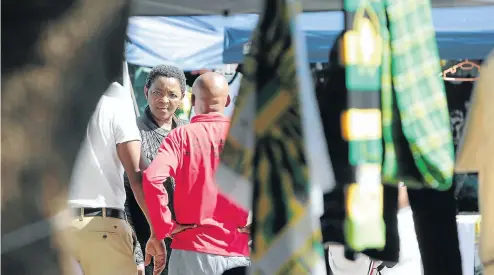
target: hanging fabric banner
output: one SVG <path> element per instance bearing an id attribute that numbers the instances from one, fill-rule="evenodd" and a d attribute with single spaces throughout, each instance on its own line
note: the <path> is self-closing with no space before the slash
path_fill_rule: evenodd
<path id="1" fill-rule="evenodd" d="M 231 128 L 223 150 L 220 167 L 216 177 L 221 190 L 246 208 L 252 209 L 253 217 L 252 233 L 253 243 L 251 255 L 252 265 L 250 271 L 254 274 L 326 274 L 319 218 L 322 213 L 322 192 L 331 190 L 334 184 L 332 170 L 308 64 L 304 38 L 297 26 L 299 3 L 295 1 L 277 0 L 265 0 L 265 12 L 254 33 L 250 50 L 244 64 L 244 74 L 238 95 Z"/>
<path id="2" fill-rule="evenodd" d="M 348 184 L 346 191 L 346 206 L 345 235 L 347 243 L 353 250 L 360 251 L 369 248 L 383 248 L 385 244 L 385 225 L 383 219 L 383 187 L 381 183 L 381 166 L 383 151 L 381 138 L 382 132 L 380 103 L 381 83 L 381 73 L 383 42 L 380 32 L 380 22 L 378 16 L 367 0 L 344 0 L 345 20 L 345 31 L 342 42 L 342 49 L 341 62 L 345 67 L 347 102 L 347 108 L 343 113 L 341 118 L 342 135 L 344 140 L 348 142 L 349 150 L 348 159 L 352 172 L 352 180 Z"/>

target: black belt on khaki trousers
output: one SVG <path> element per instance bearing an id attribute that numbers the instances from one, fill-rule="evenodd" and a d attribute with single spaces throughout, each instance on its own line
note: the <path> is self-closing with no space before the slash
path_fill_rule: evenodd
<path id="1" fill-rule="evenodd" d="M 89 217 L 108 217 L 120 219 L 125 220 L 127 220 L 126 214 L 124 210 L 117 209 L 111 208 L 74 208 L 76 216 Z"/>

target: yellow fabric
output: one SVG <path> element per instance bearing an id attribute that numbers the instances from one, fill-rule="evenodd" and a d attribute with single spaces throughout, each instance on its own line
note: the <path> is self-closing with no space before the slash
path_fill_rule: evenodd
<path id="1" fill-rule="evenodd" d="M 494 274 L 494 265 L 491 264 L 491 265 L 484 267 L 484 270 L 483 274 L 485 275 L 489 275 Z"/>
<path id="2" fill-rule="evenodd" d="M 120 275 L 137 275 L 137 266 L 134 259 L 132 230 L 129 224 L 124 220 L 106 217 L 86 217 L 82 219 L 77 218 L 72 220 L 69 229 L 62 233 L 67 244 L 68 250 L 72 256 L 80 265 L 85 275 L 119 274 Z"/>
<path id="3" fill-rule="evenodd" d="M 458 151 L 455 170 L 458 172 L 479 172 L 479 198 L 480 210 L 482 218 L 481 226 L 480 255 L 481 259 L 485 266 L 484 275 L 494 275 L 494 267 L 492 267 L 494 258 L 494 175 L 494 134 L 492 121 L 494 118 L 494 108 L 491 106 L 494 102 L 494 51 L 483 65 L 480 72 L 480 77 L 475 86 L 472 96 L 472 102 L 463 136 L 463 140 Z"/>

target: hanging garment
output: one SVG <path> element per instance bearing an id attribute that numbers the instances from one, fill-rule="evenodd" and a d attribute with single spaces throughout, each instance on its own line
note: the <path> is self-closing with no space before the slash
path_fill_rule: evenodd
<path id="1" fill-rule="evenodd" d="M 456 210 L 453 189 L 446 191 L 439 191 L 432 189 L 422 189 L 418 190 L 408 189 L 409 199 L 414 215 L 415 229 L 423 261 L 424 274 L 428 275 L 443 274 L 461 274 L 461 261 L 456 223 Z M 386 244 L 383 250 L 372 249 L 361 252 L 372 258 L 384 261 L 398 262 L 400 247 L 397 223 L 398 206 L 397 201 L 397 187 L 389 185 L 384 185 L 383 194 L 383 216 L 386 226 Z M 343 184 L 337 184 L 332 192 L 324 195 L 325 207 L 325 212 L 321 219 L 321 223 L 324 242 L 335 242 L 345 244 L 343 222 L 345 216 Z M 328 137 L 328 144 L 331 144 L 331 155 L 336 178 L 338 179 L 341 164 L 332 153 L 338 150 L 338 143 L 334 144 Z M 413 159 L 410 154 L 406 157 L 399 154 L 401 160 L 413 167 Z M 409 148 L 404 144 L 400 144 L 397 148 Z M 410 171 L 410 174 L 418 175 L 418 171 Z M 398 149 L 398 153 L 403 152 Z"/>
<path id="2" fill-rule="evenodd" d="M 383 77 L 382 105 L 383 111 L 383 134 L 385 146 L 385 158 L 383 168 L 384 182 L 394 182 L 402 180 L 409 186 L 408 191 L 409 199 L 414 215 L 414 222 L 425 275 L 446 274 L 462 274 L 456 219 L 456 208 L 452 183 L 454 159 L 453 145 L 443 80 L 437 75 L 441 72 L 431 15 L 430 0 L 403 0 L 401 1 L 388 1 L 386 5 L 386 13 L 389 19 L 390 59 L 382 64 L 389 62 L 390 66 L 384 66 L 392 74 L 390 78 Z M 396 121 L 400 121 L 401 127 L 394 127 Z M 414 190 L 415 185 L 427 188 Z M 399 116 L 389 110 L 398 110 Z"/>
<path id="3" fill-rule="evenodd" d="M 347 97 L 347 107 L 342 114 L 342 134 L 349 147 L 348 160 L 352 176 L 346 188 L 347 218 L 345 222 L 345 235 L 349 246 L 358 251 L 367 248 L 381 248 L 384 243 L 384 225 L 380 216 L 382 212 L 382 187 L 381 183 L 382 139 L 385 147 L 383 174 L 385 183 L 396 183 L 403 180 L 408 186 L 421 187 L 427 186 L 445 191 L 451 187 L 454 163 L 452 142 L 443 83 L 437 76 L 440 69 L 429 1 L 368 1 L 346 0 L 344 5 L 345 15 L 345 32 L 342 39 L 343 49 L 340 60 L 345 67 L 345 77 Z M 399 137 L 398 130 L 406 138 L 416 166 L 421 176 L 417 178 L 408 178 L 400 168 L 395 147 Z M 403 128 L 393 129 L 393 105 L 398 106 L 398 112 Z M 379 108 L 380 102 L 383 115 L 382 120 Z"/>
<path id="4" fill-rule="evenodd" d="M 326 274 L 324 260 L 319 218 L 322 213 L 322 193 L 317 194 L 313 193 L 314 189 L 330 182 L 330 164 L 312 84 L 304 45 L 305 40 L 297 26 L 298 1 L 265 0 L 265 13 L 260 19 L 252 40 L 251 51 L 244 64 L 244 74 L 238 95 L 231 128 L 223 150 L 220 168 L 216 177 L 222 191 L 231 196 L 239 195 L 241 200 L 249 191 L 247 187 L 242 194 L 235 193 L 235 187 L 229 189 L 228 184 L 236 183 L 242 188 L 249 185 L 249 179 L 253 181 L 253 210 L 251 268 L 252 274 Z M 316 202 L 320 200 L 320 211 L 314 210 L 318 207 Z M 243 202 L 243 207 L 249 207 L 249 202 Z M 245 181 L 239 181 L 237 176 L 242 176 Z M 231 180 L 226 182 L 229 173 Z"/>
<path id="5" fill-rule="evenodd" d="M 439 190 L 448 190 L 452 184 L 454 160 L 453 146 L 443 80 L 438 76 L 441 71 L 429 0 L 403 0 L 399 1 L 384 1 L 386 14 L 388 19 L 388 29 L 382 24 L 383 30 L 389 29 L 389 36 L 383 35 L 385 39 L 389 37 L 390 52 L 385 49 L 383 57 L 382 109 L 383 113 L 383 132 L 385 151 L 384 157 L 383 172 L 384 181 L 391 183 L 403 180 L 410 187 L 416 187 L 413 183 L 421 187 L 427 187 Z M 416 166 L 421 176 L 419 179 L 411 179 L 400 173 L 400 162 L 394 151 L 396 146 L 396 131 L 393 127 L 393 116 L 392 107 L 395 103 L 398 107 L 400 120 L 403 126 L 400 130 L 407 141 Z M 395 101 L 393 97 L 393 91 L 395 95 Z"/>
<path id="6" fill-rule="evenodd" d="M 453 148 L 443 83 L 438 76 L 440 70 L 432 23 L 429 1 L 402 0 L 398 1 L 369 1 L 371 7 L 378 16 L 383 40 L 381 92 L 382 123 L 384 148 L 384 157 L 382 170 L 383 180 L 386 184 L 394 185 L 403 180 L 409 187 L 409 195 L 416 225 L 416 230 L 422 257 L 430 259 L 424 261 L 424 274 L 461 274 L 461 264 L 458 242 L 453 191 L 450 187 L 453 173 Z M 340 69 L 336 58 L 340 51 L 336 49 L 330 62 L 333 69 L 329 69 L 328 84 L 323 94 L 318 93 L 319 104 L 326 107 L 320 108 L 324 119 L 325 131 L 336 178 L 337 186 L 331 194 L 325 195 L 325 203 L 336 197 L 342 200 L 344 186 L 352 182 L 355 177 L 349 163 L 342 161 L 348 159 L 349 149 L 336 133 L 329 130 L 341 127 L 339 117 L 346 103 L 344 80 L 347 75 Z M 385 218 L 395 216 L 398 209 L 389 208 L 396 204 L 396 191 L 383 187 L 384 220 L 386 227 L 386 246 L 381 250 L 363 252 L 383 261 L 396 261 L 399 252 L 397 229 L 392 220 Z M 341 207 L 327 207 L 327 211 L 322 218 L 324 241 L 341 241 L 342 232 L 335 229 L 345 214 L 345 210 Z M 426 251 L 436 251 L 436 256 Z M 434 230 L 422 230 L 433 226 Z M 410 190 L 415 187 L 419 190 Z"/>
<path id="7" fill-rule="evenodd" d="M 459 146 L 456 163 L 456 171 L 464 173 L 469 172 L 479 172 L 479 200 L 480 212 L 482 216 L 480 244 L 480 255 L 484 268 L 484 275 L 494 275 L 494 232 L 492 229 L 494 225 L 494 217 L 493 213 L 494 205 L 494 163 L 491 158 L 494 152 L 494 138 L 491 121 L 494 117 L 494 108 L 490 107 L 494 99 L 494 50 L 486 61 L 485 60 L 480 71 L 480 78 L 475 85 L 472 97 L 472 101 L 464 130 L 462 139 Z"/>

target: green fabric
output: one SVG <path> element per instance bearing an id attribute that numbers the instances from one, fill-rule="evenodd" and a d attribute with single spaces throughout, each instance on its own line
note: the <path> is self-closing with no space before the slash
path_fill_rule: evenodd
<path id="1" fill-rule="evenodd" d="M 454 165 L 454 151 L 445 91 L 444 83 L 440 76 L 441 70 L 432 18 L 430 0 L 406 0 L 396 1 L 386 0 L 385 4 L 386 12 L 389 19 L 389 35 L 382 35 L 390 41 L 385 41 L 391 51 L 385 48 L 383 58 L 383 80 L 382 95 L 383 133 L 385 148 L 383 171 L 383 180 L 387 183 L 395 183 L 403 180 L 410 187 L 423 187 L 441 190 L 448 190 L 452 184 Z M 393 104 L 397 105 L 402 126 L 402 131 L 408 142 L 416 165 L 423 179 L 408 180 L 406 176 L 399 173 L 399 160 L 395 154 L 396 137 L 393 133 Z M 397 101 L 393 102 L 393 91 Z M 383 28 L 383 33 L 387 33 L 387 29 Z"/>

